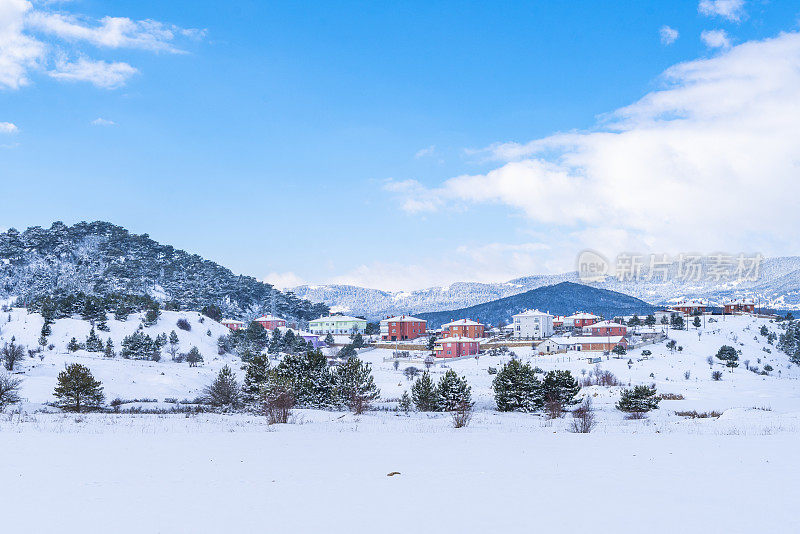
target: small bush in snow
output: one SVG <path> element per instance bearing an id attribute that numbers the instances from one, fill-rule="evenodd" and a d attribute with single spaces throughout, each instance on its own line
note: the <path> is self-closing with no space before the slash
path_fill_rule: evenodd
<path id="1" fill-rule="evenodd" d="M 618 410 L 632 414 L 642 414 L 658 408 L 659 399 L 657 395 L 655 385 L 648 386 L 640 385 L 630 389 L 626 389 L 622 391 L 621 397 L 616 406 Z"/>
<path id="2" fill-rule="evenodd" d="M 570 427 L 570 431 L 576 433 L 590 433 L 596 425 L 594 411 L 590 397 L 586 397 L 583 402 L 583 403 L 573 410 L 572 415 L 573 419 Z"/>
<path id="3" fill-rule="evenodd" d="M 17 403 L 21 401 L 19 394 L 20 387 L 22 382 L 21 379 L 10 376 L 9 374 L 4 373 L 0 375 L 0 413 L 8 406 Z"/>
<path id="4" fill-rule="evenodd" d="M 187 319 L 183 318 L 179 318 L 176 324 L 179 329 L 187 331 L 191 331 L 191 326 Z"/>
<path id="5" fill-rule="evenodd" d="M 717 381 L 723 380 L 722 379 L 722 372 L 720 371 L 713 371 L 711 375 L 712 380 Z"/>

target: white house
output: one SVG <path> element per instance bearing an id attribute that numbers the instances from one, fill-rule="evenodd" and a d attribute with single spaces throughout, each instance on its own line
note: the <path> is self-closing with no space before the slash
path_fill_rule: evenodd
<path id="1" fill-rule="evenodd" d="M 359 318 L 341 315 L 335 315 L 320 318 L 310 321 L 308 330 L 315 335 L 340 334 L 364 333 L 367 325 L 367 321 Z"/>
<path id="2" fill-rule="evenodd" d="M 553 316 L 547 313 L 536 310 L 528 310 L 512 316 L 513 319 L 514 337 L 530 339 L 541 339 L 553 335 Z"/>

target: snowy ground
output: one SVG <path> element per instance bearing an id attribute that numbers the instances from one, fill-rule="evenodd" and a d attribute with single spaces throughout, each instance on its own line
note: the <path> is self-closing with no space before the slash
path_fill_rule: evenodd
<path id="1" fill-rule="evenodd" d="M 217 325 L 207 319 L 201 326 L 198 315 L 166 312 L 152 332 L 171 331 L 178 317 L 187 316 L 193 331 L 181 332 L 183 350 L 199 345 L 207 361 L 197 369 L 172 362 L 139 362 L 54 350 L 24 363 L 24 413 L 0 416 L 0 450 L 11 451 L 0 464 L 0 480 L 15 481 L 0 487 L 0 514 L 13 532 L 76 531 L 82 520 L 94 520 L 97 526 L 83 531 L 148 532 L 290 531 L 295 532 L 398 532 L 403 531 L 526 532 L 551 529 L 629 532 L 793 532 L 800 528 L 793 506 L 800 494 L 796 448 L 800 426 L 800 372 L 757 332 L 762 324 L 779 334 L 776 324 L 745 317 L 730 317 L 699 330 L 669 332 L 684 351 L 671 353 L 663 343 L 647 347 L 654 355 L 642 361 L 640 348 L 620 359 L 602 360 L 600 368 L 612 371 L 624 384 L 656 383 L 659 392 L 684 395 L 684 400 L 665 401 L 645 420 L 627 420 L 613 407 L 621 388 L 592 386 L 582 392 L 593 397 L 599 423 L 592 435 L 569 433 L 570 417 L 550 421 L 539 415 L 494 412 L 488 367 L 499 367 L 508 357 L 451 362 L 432 368 L 435 379 L 449 367 L 468 378 L 478 409 L 468 429 L 453 429 L 448 415 L 373 411 L 358 417 L 342 412 L 297 410 L 290 425 L 269 426 L 256 415 L 79 415 L 37 412 L 51 397 L 57 373 L 68 360 L 86 363 L 105 385 L 107 398 L 194 398 L 226 362 L 241 375 L 240 365 L 232 356 L 216 356 Z M 389 408 L 411 383 L 385 359 L 392 351 L 378 348 L 360 353 L 371 364 L 383 399 L 379 406 Z M 736 346 L 751 366 L 773 365 L 770 376 L 757 375 L 741 367 L 713 382 L 707 360 L 723 343 Z M 539 358 L 526 349 L 514 352 L 544 369 L 568 369 L 578 376 L 595 368 L 577 353 Z M 1 338 L 38 338 L 37 315 L 21 316 L 0 327 Z M 686 419 L 675 411 L 721 411 L 720 418 Z M 53 331 L 67 342 L 75 325 L 58 322 Z M 110 325 L 114 336 L 133 331 L 136 321 Z"/>

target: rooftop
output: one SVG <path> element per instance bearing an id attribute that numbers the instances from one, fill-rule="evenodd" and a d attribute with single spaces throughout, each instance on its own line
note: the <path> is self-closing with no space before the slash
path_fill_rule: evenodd
<path id="1" fill-rule="evenodd" d="M 447 323 L 442 325 L 442 327 L 453 326 L 479 326 L 483 324 L 469 319 L 462 319 Z"/>
<path id="2" fill-rule="evenodd" d="M 362 321 L 366 322 L 365 319 L 358 318 L 350 316 L 340 315 L 335 315 L 333 316 L 327 316 L 316 319 L 309 321 L 309 324 L 320 322 L 343 322 Z"/>

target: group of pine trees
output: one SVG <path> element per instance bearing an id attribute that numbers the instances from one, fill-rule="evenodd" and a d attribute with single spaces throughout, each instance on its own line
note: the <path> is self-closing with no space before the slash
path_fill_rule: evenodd
<path id="1" fill-rule="evenodd" d="M 267 397 L 273 397 L 279 394 L 291 397 L 293 406 L 309 408 L 335 408 L 346 407 L 358 413 L 364 410 L 380 396 L 380 391 L 375 384 L 370 364 L 363 362 L 356 356 L 349 357 L 342 365 L 331 368 L 325 356 L 318 349 L 296 354 L 288 354 L 273 368 L 267 356 L 260 354 L 255 356 L 248 362 L 242 389 L 242 400 L 248 404 L 257 404 Z"/>
<path id="2" fill-rule="evenodd" d="M 788 355 L 791 362 L 797 365 L 800 365 L 800 323 L 790 319 L 784 326 L 784 332 L 780 334 L 777 347 L 782 351 Z"/>
<path id="3" fill-rule="evenodd" d="M 298 336 L 292 330 L 286 329 L 282 330 L 278 328 L 273 329 L 271 333 L 260 324 L 252 321 L 247 328 L 234 331 L 218 339 L 218 350 L 219 354 L 234 353 L 240 356 L 244 361 L 248 361 L 258 354 L 265 352 L 272 354 L 287 353 L 291 354 L 314 350 L 313 344 Z"/>
<path id="4" fill-rule="evenodd" d="M 426 412 L 466 410 L 471 409 L 473 405 L 471 393 L 471 388 L 464 377 L 460 377 L 450 368 L 435 384 L 427 370 L 412 385 L 410 399 L 406 391 L 401 399 L 401 409 L 407 410 L 411 401 L 418 411 Z"/>
<path id="5" fill-rule="evenodd" d="M 541 381 L 537 376 L 537 370 L 515 358 L 506 363 L 497 373 L 492 385 L 498 410 L 505 412 L 513 411 L 528 412 L 534 412 L 547 408 L 549 412 L 559 412 L 565 408 L 577 403 L 576 397 L 580 390 L 580 386 L 569 371 L 556 370 L 546 373 Z"/>

